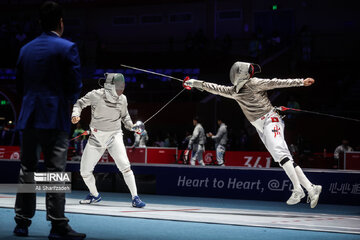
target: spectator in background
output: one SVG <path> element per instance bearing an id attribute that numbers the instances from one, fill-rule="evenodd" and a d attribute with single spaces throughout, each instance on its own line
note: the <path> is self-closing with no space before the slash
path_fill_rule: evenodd
<path id="1" fill-rule="evenodd" d="M 224 156 L 228 139 L 227 132 L 227 127 L 224 122 L 220 119 L 217 122 L 219 126 L 219 128 L 216 135 L 214 135 L 210 132 L 206 134 L 206 135 L 214 140 L 215 140 L 215 145 L 217 160 L 217 164 L 220 166 L 225 166 L 224 161 Z"/>
<path id="2" fill-rule="evenodd" d="M 157 136 L 156 139 L 155 143 L 154 141 L 154 146 L 157 147 L 164 147 L 164 141 L 160 140 L 159 136 Z"/>
<path id="3" fill-rule="evenodd" d="M 181 143 L 181 147 L 182 149 L 186 149 L 189 143 L 189 141 L 191 137 L 191 135 L 189 131 L 186 131 L 185 137 L 182 141 Z"/>
<path id="4" fill-rule="evenodd" d="M 82 127 L 80 122 L 79 121 L 76 125 L 76 128 L 73 133 L 72 137 L 76 137 L 84 133 L 85 131 Z"/>
<path id="5" fill-rule="evenodd" d="M 80 71 L 80 63 L 78 51 L 75 44 L 61 38 L 64 30 L 62 7 L 56 3 L 49 1 L 42 4 L 40 11 L 40 21 L 43 31 L 41 35 L 23 47 L 20 52 L 17 63 L 17 84 L 19 96 L 23 94 L 22 105 L 18 122 L 17 129 L 22 131 L 21 160 L 19 182 L 24 183 L 35 183 L 28 180 L 29 173 L 36 172 L 40 154 L 39 149 L 43 150 L 45 166 L 48 172 L 65 172 L 68 144 L 68 138 L 70 130 L 70 114 L 69 110 L 80 94 L 82 85 Z M 83 239 L 87 235 L 73 231 L 64 215 L 65 205 L 65 193 L 46 193 L 46 202 L 47 220 L 52 223 L 49 239 Z M 35 215 L 36 205 L 36 193 L 17 193 L 15 207 L 15 220 L 17 224 L 13 233 L 18 236 L 28 236 L 28 228 L 31 224 L 31 218 Z"/>
<path id="6" fill-rule="evenodd" d="M 354 150 L 353 149 L 350 145 L 349 147 L 349 141 L 347 139 L 343 139 L 342 142 L 342 144 L 337 147 L 336 148 L 334 152 L 334 158 L 337 163 L 337 167 L 340 168 L 340 165 L 342 165 L 344 159 L 344 155 L 346 152 L 350 152 Z"/>
<path id="7" fill-rule="evenodd" d="M 127 137 L 125 141 L 126 142 L 126 146 L 132 146 L 132 139 L 129 137 Z"/>
<path id="8" fill-rule="evenodd" d="M 8 123 L 4 123 L 2 127 L 0 127 L 1 134 L 0 135 L 0 145 L 13 145 L 14 140 L 14 136 L 15 132 L 14 125 L 12 122 L 13 121 L 5 121 Z"/>
<path id="9" fill-rule="evenodd" d="M 298 150 L 297 146 L 294 144 L 290 144 L 289 146 L 289 150 L 291 154 L 293 157 L 297 154 Z"/>
<path id="10" fill-rule="evenodd" d="M 174 134 L 166 133 L 166 136 L 164 140 L 164 147 L 176 147 L 178 146 L 176 134 L 172 135 Z"/>
<path id="11" fill-rule="evenodd" d="M 178 147 L 178 143 L 177 136 L 178 135 L 174 134 L 170 136 L 170 146 L 173 147 Z"/>
<path id="12" fill-rule="evenodd" d="M 171 140 L 170 133 L 166 133 L 166 136 L 164 140 L 164 147 L 170 147 L 171 145 Z"/>
<path id="13" fill-rule="evenodd" d="M 205 150 L 205 146 L 206 140 L 204 128 L 202 126 L 198 117 L 194 117 L 193 120 L 193 124 L 195 127 L 194 129 L 188 145 L 188 150 L 192 149 L 192 152 L 190 162 L 191 165 L 195 165 L 195 161 L 198 160 L 199 164 L 203 166 L 205 166 L 205 164 L 203 160 L 203 153 Z"/>
<path id="14" fill-rule="evenodd" d="M 74 142 L 75 152 L 77 156 L 81 156 L 83 152 L 83 150 L 85 146 L 86 137 L 85 135 L 75 139 Z M 85 132 L 86 131 L 82 128 L 80 123 L 77 123 L 76 128 L 72 136 L 73 138 L 77 137 Z"/>

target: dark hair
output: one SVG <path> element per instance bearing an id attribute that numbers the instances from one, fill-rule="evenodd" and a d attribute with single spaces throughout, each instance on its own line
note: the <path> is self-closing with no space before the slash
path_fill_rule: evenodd
<path id="1" fill-rule="evenodd" d="M 198 122 L 199 123 L 201 123 L 200 118 L 197 116 L 196 116 L 192 119 Z"/>
<path id="2" fill-rule="evenodd" d="M 63 16 L 63 10 L 61 6 L 55 2 L 51 1 L 46 1 L 48 2 L 43 3 L 40 9 L 39 16 L 40 14 L 40 23 L 42 27 L 43 31 L 47 32 L 48 31 L 56 30 L 58 28 L 60 20 Z"/>

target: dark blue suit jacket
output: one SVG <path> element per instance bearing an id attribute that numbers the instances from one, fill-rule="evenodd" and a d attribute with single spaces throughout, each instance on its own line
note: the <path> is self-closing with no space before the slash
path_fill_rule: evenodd
<path id="1" fill-rule="evenodd" d="M 59 37 L 55 34 L 51 32 L 46 32 L 24 46 L 21 49 L 17 64 L 17 79 L 18 89 L 23 92 L 23 97 L 21 110 L 17 124 L 17 129 L 22 130 L 26 128 L 51 129 L 56 129 L 70 132 L 70 113 L 71 107 L 78 98 L 82 87 L 80 68 L 80 61 L 77 48 L 74 43 Z"/>

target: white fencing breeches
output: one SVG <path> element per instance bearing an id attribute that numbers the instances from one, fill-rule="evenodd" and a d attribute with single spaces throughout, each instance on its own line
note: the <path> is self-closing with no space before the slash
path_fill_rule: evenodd
<path id="1" fill-rule="evenodd" d="M 84 152 L 81 159 L 80 170 L 81 175 L 91 194 L 97 196 L 98 194 L 93 173 L 93 171 L 97 163 L 100 159 L 107 148 L 107 150 L 114 160 L 116 165 L 124 177 L 124 179 L 132 195 L 132 196 L 136 196 L 137 192 L 134 175 L 130 167 L 130 163 L 127 156 L 126 151 L 125 145 L 124 145 L 122 132 L 121 130 L 108 132 L 91 129 L 92 131 L 88 143 L 85 148 Z"/>
<path id="2" fill-rule="evenodd" d="M 270 112 L 260 119 L 259 119 L 252 123 L 255 127 L 257 131 L 259 136 L 267 149 L 270 153 L 274 160 L 274 161 L 279 162 L 285 158 L 293 159 L 285 141 L 284 135 L 284 131 L 285 125 L 283 121 L 279 115 L 275 111 L 270 111 Z"/>
<path id="3" fill-rule="evenodd" d="M 270 153 L 274 160 L 280 164 L 283 168 L 291 181 L 295 190 L 301 189 L 300 181 L 295 169 L 293 159 L 285 141 L 284 132 L 285 125 L 283 121 L 278 113 L 272 110 L 268 114 L 252 123 L 255 127 L 262 141 L 267 149 Z"/>
<path id="4" fill-rule="evenodd" d="M 223 165 L 224 164 L 224 160 L 225 148 L 223 145 L 218 144 L 216 148 L 216 151 L 217 161 L 219 165 Z"/>
<path id="5" fill-rule="evenodd" d="M 191 165 L 195 165 L 195 161 L 198 160 L 199 164 L 200 165 L 205 166 L 205 164 L 203 160 L 203 153 L 205 149 L 204 145 L 198 144 L 193 144 L 193 146 L 191 156 L 190 163 Z"/>

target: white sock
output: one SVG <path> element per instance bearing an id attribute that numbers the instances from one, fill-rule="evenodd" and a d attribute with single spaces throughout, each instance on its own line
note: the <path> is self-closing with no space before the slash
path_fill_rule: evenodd
<path id="1" fill-rule="evenodd" d="M 291 181 L 293 185 L 293 189 L 297 191 L 301 191 L 302 189 L 300 184 L 299 179 L 294 168 L 293 163 L 292 161 L 287 161 L 282 167 Z"/>
<path id="2" fill-rule="evenodd" d="M 200 160 L 199 163 L 201 166 L 205 166 L 205 164 L 203 160 Z"/>
<path id="3" fill-rule="evenodd" d="M 138 195 L 137 193 L 137 189 L 134 175 L 132 170 L 129 171 L 125 172 L 124 171 L 123 175 L 125 182 L 127 185 L 133 198 Z"/>
<path id="4" fill-rule="evenodd" d="M 90 192 L 93 196 L 98 197 L 99 194 L 97 190 L 95 182 L 95 178 L 93 174 L 89 174 L 91 175 L 82 176 L 83 179 Z"/>
<path id="5" fill-rule="evenodd" d="M 295 169 L 296 173 L 301 184 L 307 191 L 309 191 L 313 188 L 312 185 L 312 184 L 305 175 L 302 170 L 299 166 L 296 166 Z"/>

